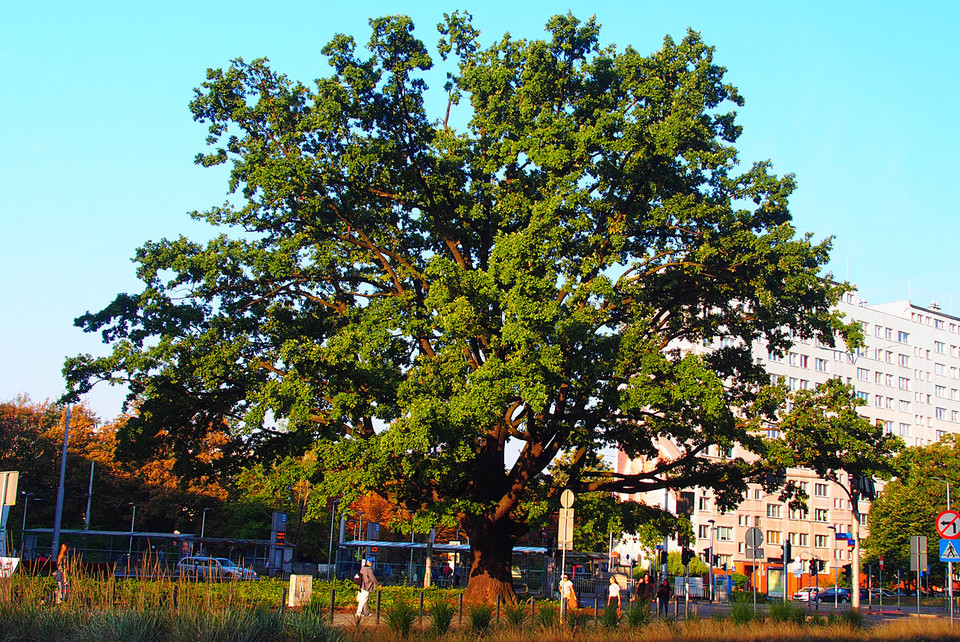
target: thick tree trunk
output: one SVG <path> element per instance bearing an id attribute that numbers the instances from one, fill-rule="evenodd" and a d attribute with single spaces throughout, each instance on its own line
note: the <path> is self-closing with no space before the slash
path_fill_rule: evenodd
<path id="1" fill-rule="evenodd" d="M 467 588 L 464 594 L 464 602 L 469 603 L 495 603 L 498 594 L 505 603 L 513 604 L 516 600 L 512 582 L 512 552 L 516 537 L 511 533 L 513 525 L 482 524 L 475 532 L 470 534 L 470 543 L 472 555 L 472 561 Z"/>

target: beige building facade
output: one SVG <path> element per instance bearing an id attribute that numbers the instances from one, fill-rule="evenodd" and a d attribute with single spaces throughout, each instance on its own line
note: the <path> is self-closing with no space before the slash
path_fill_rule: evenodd
<path id="1" fill-rule="evenodd" d="M 773 355 L 761 341 L 753 345 L 754 357 L 764 364 L 773 382 L 781 381 L 792 390 L 810 388 L 835 376 L 855 386 L 856 393 L 865 401 L 860 413 L 874 422 L 882 422 L 886 431 L 899 435 L 910 446 L 931 444 L 949 433 L 960 432 L 960 318 L 944 312 L 936 302 L 924 307 L 905 301 L 871 305 L 851 291 L 837 307 L 849 319 L 861 323 L 867 346 L 851 353 L 841 345 L 832 348 L 817 341 L 799 340 L 787 355 Z M 788 538 L 792 545 L 790 591 L 809 582 L 810 559 L 824 560 L 825 583 L 831 582 L 837 570 L 852 561 L 853 549 L 842 536 L 852 531 L 852 515 L 849 497 L 839 485 L 819 479 L 811 470 L 789 469 L 787 477 L 802 484 L 809 498 L 807 511 L 794 511 L 778 499 L 778 493 L 767 494 L 758 486 L 752 486 L 736 511 L 719 513 L 708 489 L 692 488 L 693 504 L 691 519 L 696 540 L 691 543 L 699 554 L 713 544 L 717 566 L 747 574 L 780 563 L 782 542 Z M 764 558 L 755 563 L 746 557 L 745 533 L 749 527 L 758 527 L 764 535 Z M 658 492 L 627 497 L 677 511 L 677 494 Z M 621 543 L 621 555 L 649 558 L 649 552 L 641 551 L 629 535 Z M 644 462 L 627 458 L 620 452 L 616 465 L 619 471 L 638 470 Z M 868 536 L 869 501 L 860 501 L 861 537 Z M 676 446 L 664 442 L 660 448 L 665 458 L 675 454 Z M 707 456 L 747 455 L 743 452 L 720 453 L 713 447 Z M 688 351 L 709 351 L 711 347 L 689 346 Z M 778 438 L 778 431 L 772 426 L 767 436 Z M 849 480 L 843 477 L 840 481 L 849 488 Z"/>

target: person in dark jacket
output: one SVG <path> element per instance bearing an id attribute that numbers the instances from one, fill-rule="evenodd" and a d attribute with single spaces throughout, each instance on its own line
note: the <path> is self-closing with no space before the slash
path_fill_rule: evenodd
<path id="1" fill-rule="evenodd" d="M 370 615 L 368 604 L 370 595 L 377 587 L 379 583 L 376 578 L 370 560 L 363 560 L 361 569 L 359 573 L 359 591 L 357 595 L 358 605 L 356 613 L 357 618 Z"/>
<path id="2" fill-rule="evenodd" d="M 673 592 L 669 584 L 668 580 L 664 579 L 657 590 L 656 595 L 658 603 L 658 615 L 666 616 L 668 613 L 669 601 Z"/>

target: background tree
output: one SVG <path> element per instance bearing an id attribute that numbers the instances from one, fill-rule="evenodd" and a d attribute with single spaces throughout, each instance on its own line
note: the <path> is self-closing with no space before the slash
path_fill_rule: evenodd
<path id="1" fill-rule="evenodd" d="M 885 485 L 878 497 L 871 505 L 869 517 L 870 535 L 864 542 L 865 559 L 875 563 L 882 557 L 889 572 L 910 567 L 909 550 L 910 536 L 925 535 L 931 544 L 941 539 L 935 527 L 936 515 L 947 508 L 946 485 L 943 480 L 950 483 L 952 493 L 960 489 L 960 435 L 948 434 L 937 442 L 924 446 L 906 448 L 898 455 L 896 463 L 898 470 L 896 479 Z M 932 578 L 943 577 L 946 564 L 939 561 L 939 555 L 929 554 Z"/>
<path id="2" fill-rule="evenodd" d="M 340 34 L 323 49 L 332 71 L 309 87 L 272 70 L 265 59 L 209 71 L 191 106 L 195 119 L 209 124 L 209 152 L 196 158 L 203 166 L 230 164 L 231 201 L 194 216 L 226 231 L 205 244 L 182 238 L 146 243 L 136 256 L 143 292 L 119 295 L 109 306 L 76 322 L 114 346 L 110 356 L 69 358 L 64 369 L 75 396 L 102 380 L 127 383 L 138 410 L 121 432 L 124 453 L 140 458 L 161 447 L 188 463 L 208 432 L 225 424 L 260 458 L 295 455 L 314 445 L 324 465 L 324 493 L 349 499 L 377 489 L 428 525 L 452 516 L 469 538 L 473 555 L 466 600 L 512 599 L 511 548 L 529 527 L 529 507 L 544 499 L 556 507 L 561 488 L 541 486 L 542 473 L 561 452 L 571 450 L 570 485 L 576 492 L 639 492 L 696 485 L 714 489 L 721 506 L 737 503 L 757 465 L 700 457 L 711 446 L 760 446 L 753 428 L 774 410 L 759 392 L 767 377 L 750 356 L 751 342 L 764 337 L 775 352 L 788 349 L 793 335 L 833 343 L 836 332 L 848 332 L 831 308 L 842 289 L 820 273 L 830 245 L 795 235 L 787 208 L 794 178 L 775 176 L 768 161 L 741 168 L 734 143 L 740 134 L 733 109 L 743 101 L 694 31 L 645 57 L 632 48 L 600 47 L 597 22 L 555 15 L 543 40 L 500 39 L 483 49 L 467 14 L 445 15 L 437 50 L 447 72 L 447 109 L 430 115 L 426 79 L 435 61 L 403 15 L 372 20 L 367 52 L 359 53 L 353 38 Z M 656 461 L 648 473 L 581 477 L 590 453 L 609 446 Z M 682 445 L 677 458 L 657 459 L 662 438 Z M 679 348 L 691 343 L 716 345 L 709 357 L 686 354 Z"/>
<path id="3" fill-rule="evenodd" d="M 866 402 L 857 396 L 852 386 L 834 378 L 816 386 L 814 390 L 799 390 L 792 395 L 792 410 L 785 415 L 779 425 L 784 439 L 770 442 L 770 461 L 784 467 L 803 467 L 814 471 L 823 479 L 836 483 L 848 497 L 851 508 L 853 541 L 852 587 L 860 587 L 860 519 L 859 501 L 873 484 L 873 478 L 888 479 L 897 471 L 895 456 L 904 447 L 901 438 L 886 433 L 881 425 L 872 423 L 857 412 L 857 408 Z M 852 590 L 852 608 L 859 609 L 859 591 Z"/>

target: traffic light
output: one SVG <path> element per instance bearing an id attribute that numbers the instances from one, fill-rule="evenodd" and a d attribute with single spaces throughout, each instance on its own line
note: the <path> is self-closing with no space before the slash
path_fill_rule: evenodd
<path id="1" fill-rule="evenodd" d="M 783 550 L 783 559 L 784 565 L 789 564 L 792 560 L 792 548 L 790 540 L 786 540 L 783 544 L 782 548 Z"/>
<path id="2" fill-rule="evenodd" d="M 668 562 L 668 553 L 665 551 L 660 551 L 659 554 L 659 562 L 661 565 L 669 563 Z"/>
<path id="3" fill-rule="evenodd" d="M 810 574 L 818 574 L 823 568 L 823 562 L 820 560 L 815 558 L 810 560 Z"/>
<path id="4" fill-rule="evenodd" d="M 683 566 L 689 566 L 690 563 L 694 556 L 693 551 L 688 548 L 684 548 L 681 553 L 681 557 Z"/>
<path id="5" fill-rule="evenodd" d="M 712 547 L 708 547 L 703 550 L 703 559 L 706 564 L 711 565 L 712 563 Z"/>

